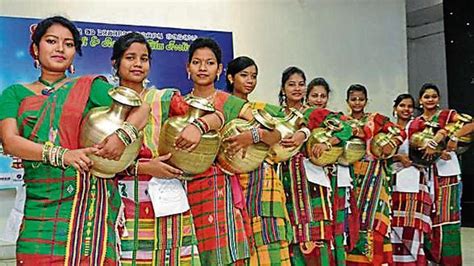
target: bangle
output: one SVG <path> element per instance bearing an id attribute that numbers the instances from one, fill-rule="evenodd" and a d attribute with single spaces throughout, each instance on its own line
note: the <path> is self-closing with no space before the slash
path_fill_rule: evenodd
<path id="1" fill-rule="evenodd" d="M 196 121 L 200 123 L 204 130 L 204 134 L 205 133 L 209 132 L 210 128 L 210 127 L 205 120 L 200 117 L 200 118 L 195 119 L 198 120 Z"/>
<path id="2" fill-rule="evenodd" d="M 222 129 L 224 127 L 225 123 L 225 119 L 223 113 L 220 113 L 222 112 L 216 110 L 214 113 L 217 115 L 221 122 L 221 124 L 218 130 Z"/>
<path id="3" fill-rule="evenodd" d="M 301 128 L 298 130 L 297 129 L 297 133 L 298 131 L 303 133 L 305 134 L 305 137 L 304 142 L 306 142 L 309 138 L 311 134 L 311 132 L 307 127 L 303 127 Z"/>
<path id="4" fill-rule="evenodd" d="M 253 143 L 255 144 L 260 142 L 260 136 L 258 130 L 258 128 L 254 127 L 249 131 L 251 131 Z"/>
<path id="5" fill-rule="evenodd" d="M 433 149 L 437 149 L 435 148 L 439 145 L 438 144 L 436 141 L 432 140 L 428 140 L 427 142 L 427 146 Z"/>
<path id="6" fill-rule="evenodd" d="M 201 135 L 205 134 L 205 129 L 202 123 L 197 119 L 195 119 L 195 120 L 191 122 L 191 125 L 195 126 L 199 130 Z"/>
<path id="7" fill-rule="evenodd" d="M 52 142 L 47 141 L 42 147 L 42 151 L 41 156 L 43 164 L 44 163 L 48 163 L 49 159 L 49 157 L 51 150 L 53 146 Z"/>

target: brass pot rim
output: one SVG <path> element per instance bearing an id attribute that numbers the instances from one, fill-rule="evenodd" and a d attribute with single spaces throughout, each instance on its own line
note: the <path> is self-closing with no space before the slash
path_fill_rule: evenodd
<path id="1" fill-rule="evenodd" d="M 265 110 L 259 109 L 254 109 L 253 108 L 252 113 L 256 121 L 260 123 L 261 125 L 270 130 L 275 128 L 276 122 L 274 118 L 267 112 Z"/>
<path id="2" fill-rule="evenodd" d="M 114 100 L 124 105 L 135 107 L 140 106 L 142 103 L 140 96 L 136 91 L 130 88 L 123 86 L 119 86 L 113 88 L 108 91 L 109 96 Z"/>
<path id="3" fill-rule="evenodd" d="M 213 112 L 215 111 L 215 108 L 213 104 L 206 99 L 192 96 L 191 96 L 187 98 L 186 101 L 189 105 L 193 107 L 204 111 Z"/>

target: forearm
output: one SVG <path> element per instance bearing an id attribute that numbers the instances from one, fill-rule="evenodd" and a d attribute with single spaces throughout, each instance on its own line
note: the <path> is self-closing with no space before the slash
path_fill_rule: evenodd
<path id="1" fill-rule="evenodd" d="M 145 126 L 148 120 L 148 116 L 150 112 L 150 108 L 148 104 L 144 103 L 140 106 L 132 109 L 132 110 L 126 120 L 126 121 L 130 123 L 134 126 L 139 130 L 142 130 Z"/>
<path id="2" fill-rule="evenodd" d="M 32 141 L 24 138 L 18 135 L 14 136 L 3 137 L 3 145 L 4 153 L 12 155 L 20 158 L 24 160 L 38 161 L 42 161 L 42 144 L 39 144 Z"/>
<path id="3" fill-rule="evenodd" d="M 270 146 L 277 143 L 281 140 L 281 133 L 277 130 L 267 130 L 261 129 L 262 131 L 262 136 L 261 141 Z"/>
<path id="4" fill-rule="evenodd" d="M 331 137 L 329 140 L 329 143 L 334 146 L 334 145 L 338 145 L 341 141 L 339 138 L 335 137 Z"/>
<path id="5" fill-rule="evenodd" d="M 462 128 L 455 133 L 454 136 L 458 137 L 458 138 L 466 136 L 474 132 L 474 122 L 466 124 L 462 127 Z"/>
<path id="6" fill-rule="evenodd" d="M 215 112 L 213 113 L 207 114 L 201 117 L 202 120 L 208 125 L 209 129 L 210 130 L 214 130 L 219 131 L 222 127 L 224 122 L 222 113 Z"/>

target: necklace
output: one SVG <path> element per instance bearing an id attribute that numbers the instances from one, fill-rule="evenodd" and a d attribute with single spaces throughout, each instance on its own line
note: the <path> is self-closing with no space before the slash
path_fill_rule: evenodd
<path id="1" fill-rule="evenodd" d="M 64 76 L 55 81 L 51 83 L 45 80 L 40 77 L 38 78 L 38 82 L 39 82 L 45 86 L 45 88 L 41 90 L 41 94 L 47 96 L 49 96 L 55 88 L 55 84 L 56 85 L 65 79 L 66 79 L 67 76 L 65 74 Z"/>
<path id="2" fill-rule="evenodd" d="M 210 95 L 206 97 L 204 97 L 196 96 L 194 93 L 194 88 L 193 88 L 190 94 L 194 97 L 198 98 L 202 98 L 207 100 L 209 102 L 213 103 L 213 101 L 217 93 L 217 90 L 215 90 L 213 91 L 215 92 Z"/>

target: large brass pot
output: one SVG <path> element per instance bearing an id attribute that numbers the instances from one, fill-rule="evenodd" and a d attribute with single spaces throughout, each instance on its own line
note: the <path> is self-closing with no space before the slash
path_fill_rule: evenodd
<path id="1" fill-rule="evenodd" d="M 424 149 L 429 141 L 434 141 L 434 135 L 435 137 L 434 128 L 440 127 L 437 123 L 433 122 L 427 122 L 423 131 L 415 133 L 412 135 L 409 141 L 409 156 L 412 161 L 414 165 L 422 167 L 428 167 L 436 161 L 440 157 L 441 153 L 444 148 L 444 143 L 439 143 L 436 147 L 434 156 L 429 160 L 423 157 L 425 151 Z"/>
<path id="2" fill-rule="evenodd" d="M 160 135 L 159 146 L 158 150 L 160 155 L 171 153 L 170 164 L 180 169 L 189 175 L 199 174 L 207 170 L 213 163 L 219 150 L 220 140 L 220 136 L 218 132 L 212 131 L 202 135 L 199 143 L 192 152 L 175 149 L 175 141 L 176 139 L 183 129 L 193 121 L 207 113 L 214 112 L 215 110 L 214 106 L 204 98 L 190 97 L 186 99 L 186 100 L 190 106 L 186 115 L 172 117 L 167 120 L 162 127 Z"/>
<path id="3" fill-rule="evenodd" d="M 383 147 L 388 144 L 389 144 L 392 138 L 400 134 L 400 129 L 397 127 L 392 126 L 388 128 L 389 133 L 380 133 L 374 136 L 371 141 L 370 146 L 370 150 L 372 154 L 373 155 L 377 158 L 382 159 L 387 159 L 392 157 L 397 151 L 396 147 L 392 148 L 391 152 L 387 155 L 383 154 Z"/>
<path id="4" fill-rule="evenodd" d="M 113 133 L 122 125 L 132 108 L 141 105 L 141 100 L 139 95 L 134 90 L 120 86 L 112 89 L 108 92 L 114 101 L 110 107 L 99 107 L 91 109 L 85 118 L 81 128 L 80 137 L 80 147 L 90 147 L 103 141 L 108 136 Z M 115 174 L 124 170 L 136 159 L 142 143 L 142 135 L 141 132 L 139 138 L 131 144 L 127 146 L 119 161 L 106 159 L 93 155 L 88 156 L 94 162 L 91 172 L 94 176 L 105 178 L 113 178 Z"/>
<path id="5" fill-rule="evenodd" d="M 243 151 L 239 151 L 231 157 L 226 152 L 227 147 L 229 146 L 229 142 L 223 142 L 220 147 L 217 158 L 219 167 L 229 174 L 235 173 L 236 174 L 249 172 L 255 170 L 264 160 L 267 155 L 270 148 L 269 145 L 262 142 L 250 145 L 246 150 L 245 157 L 242 159 Z M 265 110 L 252 110 L 254 120 L 248 121 L 238 118 L 231 121 L 221 130 L 221 135 L 223 139 L 240 134 L 241 132 L 256 128 L 274 129 L 275 125 L 275 120 Z"/>
<path id="6" fill-rule="evenodd" d="M 279 131 L 282 139 L 291 136 L 300 128 L 304 121 L 304 117 L 302 113 L 292 107 L 289 114 L 283 118 L 275 118 L 276 122 L 275 129 Z M 302 145 L 296 146 L 298 147 L 287 148 L 283 146 L 279 143 L 272 145 L 266 159 L 269 163 L 276 163 L 289 160 L 293 156 L 298 153 Z"/>
<path id="7" fill-rule="evenodd" d="M 342 155 L 338 159 L 338 163 L 345 166 L 348 166 L 360 160 L 365 156 L 366 150 L 366 144 L 364 140 L 358 137 L 351 137 L 345 144 L 343 147 L 344 150 Z M 353 119 L 346 122 L 353 128 L 357 127 L 361 130 L 364 126 L 364 125 L 360 120 Z"/>
<path id="8" fill-rule="evenodd" d="M 338 163 L 345 166 L 348 166 L 362 159 L 364 156 L 366 152 L 366 145 L 365 141 L 357 137 L 352 137 L 347 141 L 343 147 L 343 151 L 342 155 L 338 158 Z"/>
<path id="9" fill-rule="evenodd" d="M 328 142 L 332 137 L 332 133 L 336 131 L 340 131 L 342 129 L 342 125 L 340 121 L 336 119 L 329 119 L 324 122 L 323 127 L 314 128 L 307 142 L 306 146 L 306 150 L 310 160 L 314 164 L 319 166 L 323 166 L 335 163 L 340 155 L 344 152 L 342 147 L 335 146 L 328 150 L 323 152 L 320 157 L 315 157 L 312 151 L 314 146 L 314 145 Z"/>
<path id="10" fill-rule="evenodd" d="M 467 123 L 468 123 L 472 122 L 472 118 L 470 115 L 464 114 L 457 114 L 456 117 L 457 121 L 446 125 L 445 128 L 448 132 L 448 136 L 452 136 L 456 133 Z M 474 138 L 474 133 L 463 137 L 460 137 L 458 141 L 456 153 L 461 154 L 468 150 L 470 145 Z"/>

